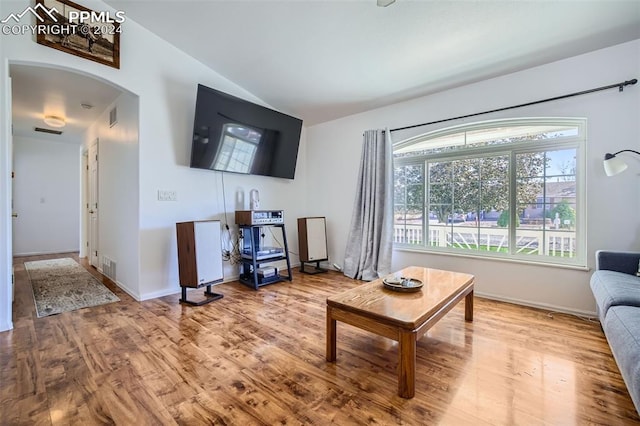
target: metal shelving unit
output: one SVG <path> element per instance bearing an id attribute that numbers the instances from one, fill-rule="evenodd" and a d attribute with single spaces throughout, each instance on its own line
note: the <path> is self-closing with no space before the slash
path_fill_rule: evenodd
<path id="1" fill-rule="evenodd" d="M 239 225 L 244 241 L 242 246 L 241 268 L 239 280 L 242 283 L 256 290 L 263 286 L 283 281 L 292 281 L 291 267 L 287 240 L 285 226 L 284 224 L 266 224 L 264 225 Z M 260 229 L 264 227 L 276 227 L 281 229 L 283 240 L 283 251 L 281 255 L 277 253 L 265 253 L 263 248 L 260 247 Z M 279 270 L 275 275 L 267 277 L 260 277 L 258 271 L 261 265 L 283 260 L 286 260 L 287 268 L 286 275 L 283 275 Z M 247 254 L 245 247 L 249 248 Z M 245 241 L 248 237 L 249 241 Z"/>

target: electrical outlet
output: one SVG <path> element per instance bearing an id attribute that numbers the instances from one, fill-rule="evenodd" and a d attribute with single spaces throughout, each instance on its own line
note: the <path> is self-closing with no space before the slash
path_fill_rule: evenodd
<path id="1" fill-rule="evenodd" d="M 158 201 L 176 201 L 177 199 L 177 192 L 172 190 L 158 190 Z"/>

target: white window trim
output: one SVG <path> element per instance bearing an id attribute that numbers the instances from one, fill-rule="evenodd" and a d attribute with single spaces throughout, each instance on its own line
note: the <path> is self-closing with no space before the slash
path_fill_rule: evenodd
<path id="1" fill-rule="evenodd" d="M 459 125 L 432 131 L 393 144 L 394 151 L 425 140 L 462 132 L 498 127 L 533 125 L 564 125 L 573 126 L 578 129 L 578 135 L 532 142 L 518 142 L 510 144 L 501 144 L 493 146 L 473 147 L 439 153 L 395 159 L 393 165 L 424 165 L 424 202 L 427 206 L 427 163 L 442 160 L 460 159 L 500 153 L 509 153 L 516 154 L 566 148 L 576 148 L 576 229 L 575 233 L 576 249 L 575 257 L 571 258 L 494 253 L 471 250 L 467 251 L 445 247 L 428 246 L 428 219 L 423 217 L 423 241 L 421 245 L 401 243 L 394 243 L 394 249 L 402 251 L 420 252 L 516 262 L 530 264 L 554 266 L 581 269 L 587 269 L 586 255 L 587 251 L 586 166 L 587 151 L 586 134 L 587 118 L 549 117 L 537 117 L 535 118 L 524 118 L 493 120 Z M 513 216 L 510 221 L 509 234 L 511 239 L 515 238 L 515 221 L 516 209 L 511 209 Z M 510 191 L 510 205 L 515 205 L 516 191 Z M 510 173 L 510 188 L 515 188 L 515 173 Z M 512 157 L 509 164 L 515 164 Z"/>

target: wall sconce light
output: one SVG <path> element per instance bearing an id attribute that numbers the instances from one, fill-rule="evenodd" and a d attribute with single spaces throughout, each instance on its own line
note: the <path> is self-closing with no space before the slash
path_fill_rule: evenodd
<path id="1" fill-rule="evenodd" d="M 605 172 L 607 176 L 613 176 L 622 172 L 628 168 L 627 164 L 621 159 L 617 155 L 624 152 L 631 152 L 640 155 L 640 152 L 633 150 L 626 149 L 617 152 L 613 154 L 609 153 L 605 154 L 603 164 Z"/>
<path id="2" fill-rule="evenodd" d="M 65 126 L 66 124 L 65 119 L 60 117 L 51 115 L 48 115 L 44 117 L 44 123 L 51 127 L 60 128 Z"/>

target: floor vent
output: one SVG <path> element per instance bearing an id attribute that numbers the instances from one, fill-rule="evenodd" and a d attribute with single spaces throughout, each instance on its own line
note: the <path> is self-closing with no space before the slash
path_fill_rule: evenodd
<path id="1" fill-rule="evenodd" d="M 115 282 L 116 280 L 116 262 L 113 260 L 105 256 L 103 256 L 102 261 L 102 273 L 110 279 Z"/>

